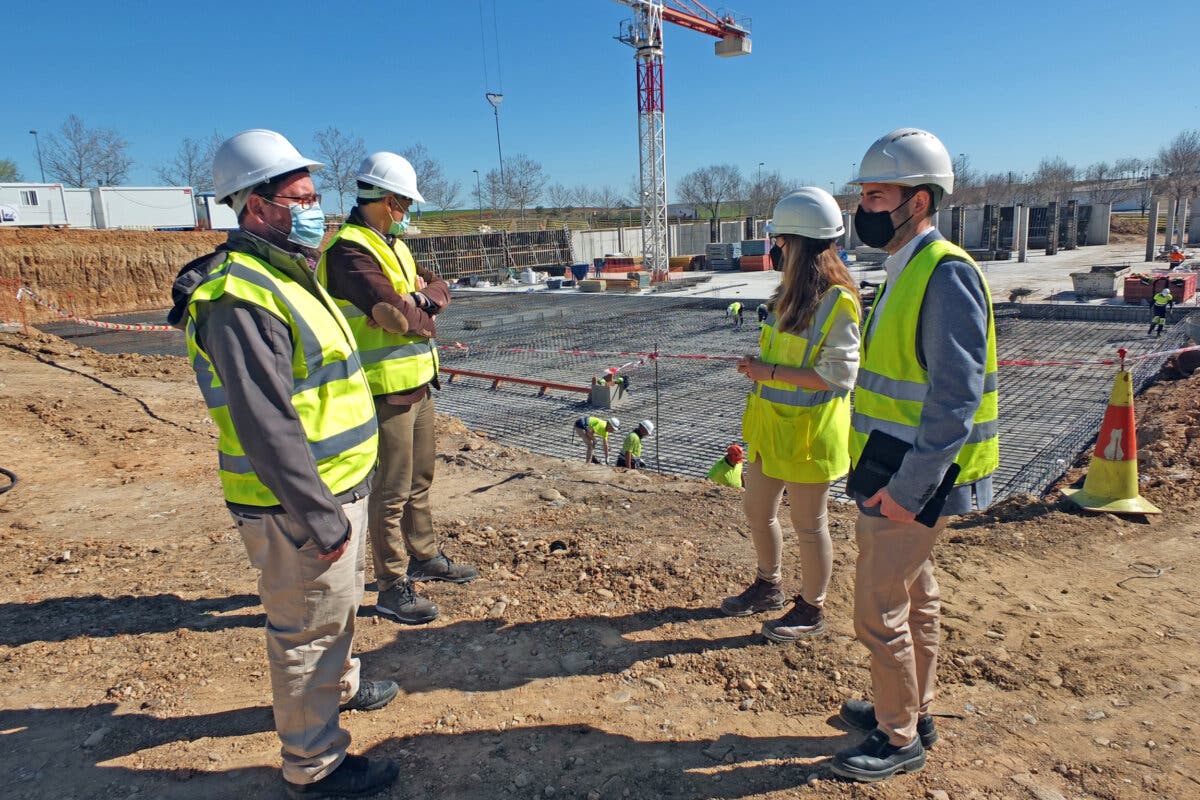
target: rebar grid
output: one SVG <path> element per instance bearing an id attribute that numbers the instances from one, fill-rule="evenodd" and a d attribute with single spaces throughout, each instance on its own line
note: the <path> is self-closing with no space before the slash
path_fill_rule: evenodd
<path id="1" fill-rule="evenodd" d="M 656 344 L 664 354 L 756 355 L 758 329 L 752 312 L 739 330 L 723 315 L 727 301 L 692 297 L 594 296 L 537 292 L 522 294 L 456 294 L 455 301 L 437 321 L 445 366 L 586 386 L 606 369 L 634 361 L 637 357 L 505 352 L 505 348 L 650 352 Z M 436 396 L 438 408 L 501 442 L 553 457 L 582 458 L 583 448 L 571 426 L 580 415 L 619 416 L 623 430 L 609 442 L 613 462 L 625 434 L 644 418 L 659 422 L 655 437 L 643 444 L 646 463 L 670 473 L 702 477 L 730 443 L 741 441 L 741 417 L 749 384 L 730 361 L 662 359 L 658 362 L 660 410 L 655 406 L 654 364 L 648 362 L 627 371 L 632 386 L 626 402 L 614 411 L 592 408 L 581 395 L 552 390 L 540 398 L 536 387 L 508 384 L 494 390 L 486 380 L 462 376 Z M 1018 492 L 1039 492 L 1062 473 L 1095 440 L 1117 368 L 1109 366 L 1080 366 L 1000 367 L 1001 464 L 994 477 L 997 499 Z M 1122 346 L 1134 354 L 1175 348 L 1187 343 L 1180 314 L 1159 340 L 1146 335 L 1150 310 L 1141 307 L 1020 305 L 996 307 L 999 358 L 1009 360 L 1111 359 Z M 179 334 L 101 331 L 65 322 L 40 327 L 103 352 L 185 353 Z M 469 330 L 467 321 L 499 318 L 542 309 L 562 309 L 561 317 Z M 1154 380 L 1162 361 L 1131 362 L 1135 389 L 1138 393 Z M 162 322 L 160 312 L 111 318 L 123 322 Z M 469 346 L 455 350 L 455 341 Z"/>

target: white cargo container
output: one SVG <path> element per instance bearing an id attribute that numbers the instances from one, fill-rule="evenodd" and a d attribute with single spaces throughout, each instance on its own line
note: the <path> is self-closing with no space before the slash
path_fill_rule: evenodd
<path id="1" fill-rule="evenodd" d="M 64 200 L 62 184 L 36 183 L 0 183 L 0 226 L 12 227 L 17 226 L 53 226 L 66 225 L 68 222 Z"/>
<path id="2" fill-rule="evenodd" d="M 197 223 L 195 204 L 191 188 L 185 187 L 100 187 L 93 189 L 93 205 L 96 227 L 107 229 L 194 229 Z"/>
<path id="3" fill-rule="evenodd" d="M 68 225 L 74 228 L 93 229 L 97 227 L 94 206 L 92 190 L 87 188 L 64 188 L 63 192 L 66 215 Z"/>
<path id="4" fill-rule="evenodd" d="M 197 220 L 200 228 L 215 230 L 234 230 L 238 228 L 237 215 L 230 206 L 217 203 L 214 194 L 206 193 L 196 196 Z"/>

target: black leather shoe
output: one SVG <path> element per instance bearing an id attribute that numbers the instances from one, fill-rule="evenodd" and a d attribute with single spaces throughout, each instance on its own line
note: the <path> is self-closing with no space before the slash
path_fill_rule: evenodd
<path id="1" fill-rule="evenodd" d="M 407 575 L 410 580 L 419 581 L 443 581 L 455 583 L 467 583 L 478 577 L 478 572 L 475 567 L 465 564 L 456 564 L 443 552 L 439 551 L 438 555 L 426 560 L 410 559 L 407 569 Z"/>
<path id="2" fill-rule="evenodd" d="M 379 681 L 360 681 L 360 685 L 355 695 L 345 704 L 341 706 L 341 711 L 371 711 L 380 709 L 386 706 L 397 696 L 399 688 L 396 682 L 387 680 Z"/>
<path id="3" fill-rule="evenodd" d="M 873 704 L 862 700 L 850 699 L 845 701 L 841 707 L 839 714 L 840 719 L 848 725 L 859 730 L 869 732 L 877 728 L 877 720 Z M 930 715 L 919 716 L 917 723 L 917 733 L 924 749 L 928 750 L 933 748 L 939 737 L 935 727 L 934 718 Z"/>
<path id="4" fill-rule="evenodd" d="M 341 764 L 323 779 L 309 784 L 297 784 L 284 781 L 287 794 L 293 798 L 333 798 L 364 797 L 384 791 L 396 781 L 399 773 L 399 764 L 391 759 L 370 759 L 360 756 L 347 755 Z"/>
<path id="5" fill-rule="evenodd" d="M 835 755 L 830 766 L 832 772 L 841 777 L 862 782 L 874 782 L 887 779 L 899 772 L 918 772 L 925 767 L 926 753 L 917 737 L 910 744 L 900 747 L 891 744 L 886 734 L 876 728 L 858 746 L 839 752 Z"/>

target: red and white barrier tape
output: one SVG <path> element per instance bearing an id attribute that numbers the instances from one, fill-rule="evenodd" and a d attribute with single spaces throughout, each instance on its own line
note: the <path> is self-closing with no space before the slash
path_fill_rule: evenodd
<path id="1" fill-rule="evenodd" d="M 36 303 L 53 311 L 64 318 L 81 325 L 105 329 L 127 331 L 176 331 L 177 329 L 167 325 L 121 324 L 81 318 L 52 304 L 27 287 L 22 286 L 18 288 L 16 295 L 18 302 L 26 295 Z"/>

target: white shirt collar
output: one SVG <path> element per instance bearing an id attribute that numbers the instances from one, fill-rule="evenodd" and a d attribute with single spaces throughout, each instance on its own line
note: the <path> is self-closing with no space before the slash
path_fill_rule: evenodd
<path id="1" fill-rule="evenodd" d="M 930 235 L 936 232 L 936 227 L 932 227 L 914 237 L 899 250 L 886 258 L 883 265 L 886 272 L 888 284 L 893 284 L 918 248 L 925 243 Z"/>

